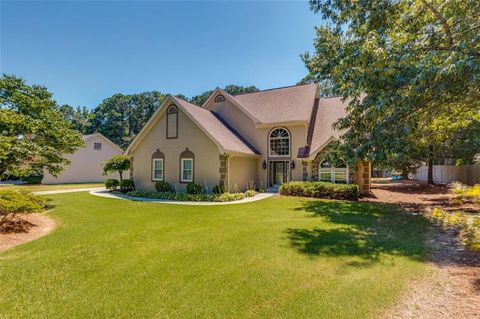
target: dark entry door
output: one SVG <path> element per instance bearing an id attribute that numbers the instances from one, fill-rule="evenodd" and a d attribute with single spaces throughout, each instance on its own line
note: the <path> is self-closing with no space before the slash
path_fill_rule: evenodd
<path id="1" fill-rule="evenodd" d="M 276 185 L 280 185 L 286 182 L 286 166 L 285 162 L 281 161 L 276 161 L 274 162 L 273 163 L 273 184 Z"/>

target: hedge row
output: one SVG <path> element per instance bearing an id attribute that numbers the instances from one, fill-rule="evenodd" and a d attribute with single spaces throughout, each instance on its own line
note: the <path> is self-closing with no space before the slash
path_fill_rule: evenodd
<path id="1" fill-rule="evenodd" d="M 357 200 L 359 195 L 358 185 L 354 184 L 337 184 L 325 182 L 304 182 L 295 181 L 291 182 L 285 183 L 280 187 L 280 195 L 294 196 L 311 197 L 321 198 L 340 199 Z"/>
<path id="2" fill-rule="evenodd" d="M 149 198 L 154 199 L 162 199 L 180 201 L 195 201 L 218 202 L 225 202 L 238 200 L 242 199 L 246 197 L 251 197 L 255 195 L 255 192 L 248 191 L 244 193 L 228 193 L 228 192 L 220 194 L 204 194 L 206 193 L 198 194 L 177 193 L 169 192 L 146 192 L 136 190 L 138 191 L 132 191 L 127 193 L 128 196 L 137 197 Z"/>

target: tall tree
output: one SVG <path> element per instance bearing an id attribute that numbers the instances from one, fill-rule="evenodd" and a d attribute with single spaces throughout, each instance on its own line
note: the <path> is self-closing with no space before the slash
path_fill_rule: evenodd
<path id="1" fill-rule="evenodd" d="M 104 100 L 94 111 L 94 117 L 92 126 L 94 130 L 101 133 L 108 138 L 121 147 L 125 149 L 159 106 L 164 99 L 165 95 L 157 91 L 127 95 L 121 94 L 116 94 Z"/>
<path id="2" fill-rule="evenodd" d="M 398 157 L 411 157 L 409 150 L 421 151 L 422 159 L 431 164 L 439 147 L 445 143 L 446 139 L 430 139 L 428 133 L 436 137 L 447 134 L 452 138 L 458 136 L 455 132 L 455 124 L 448 127 L 434 125 L 434 119 L 444 118 L 453 113 L 459 115 L 449 120 L 463 122 L 469 114 L 480 112 L 480 2 L 476 0 L 400 0 L 396 1 L 382 0 L 363 1 L 335 0 L 310 0 L 312 11 L 321 13 L 327 24 L 316 28 L 315 52 L 312 56 L 307 52 L 302 58 L 315 81 L 329 81 L 334 85 L 334 93 L 350 99 L 347 116 L 338 122 L 337 127 L 348 130 L 344 137 L 347 154 L 360 158 L 368 158 L 376 162 L 385 162 L 393 154 Z"/>
<path id="3" fill-rule="evenodd" d="M 76 130 L 83 134 L 87 134 L 92 133 L 92 122 L 94 118 L 94 113 L 84 106 L 82 107 L 78 106 L 76 109 L 69 105 L 64 104 L 59 107 L 60 111 L 64 116 L 72 125 Z"/>
<path id="4" fill-rule="evenodd" d="M 26 84 L 24 80 L 16 76 L 4 74 L 0 79 L 0 138 L 0 178 L 10 175 L 22 177 L 33 175 L 39 175 L 46 169 L 55 176 L 62 171 L 64 165 L 70 163 L 64 156 L 74 152 L 78 147 L 83 146 L 83 140 L 80 134 L 72 128 L 70 123 L 66 120 L 53 99 L 51 94 L 45 87 L 37 85 L 30 86 Z"/>

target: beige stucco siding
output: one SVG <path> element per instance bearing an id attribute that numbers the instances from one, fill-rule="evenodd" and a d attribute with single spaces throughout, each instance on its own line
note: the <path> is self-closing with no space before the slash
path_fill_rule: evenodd
<path id="1" fill-rule="evenodd" d="M 66 156 L 71 162 L 57 178 L 45 171 L 44 176 L 42 183 L 46 184 L 69 183 L 102 182 L 107 178 L 119 178 L 118 173 L 113 173 L 106 176 L 101 175 L 103 172 L 101 163 L 109 159 L 114 155 L 122 153 L 122 150 L 117 147 L 100 135 L 94 136 L 85 141 L 85 147 L 79 149 L 73 154 Z M 101 143 L 102 145 L 101 150 L 94 150 L 94 143 Z M 124 178 L 128 178 L 129 172 L 124 172 Z"/>
<path id="2" fill-rule="evenodd" d="M 302 180 L 302 171 L 301 162 L 295 158 L 299 147 L 303 147 L 306 143 L 307 129 L 307 125 L 282 126 L 290 132 L 291 138 L 291 153 L 290 157 L 284 158 L 270 158 L 268 154 L 268 138 L 270 131 L 277 126 L 257 128 L 251 118 L 229 101 L 227 100 L 224 102 L 214 103 L 211 110 L 217 113 L 226 121 L 253 146 L 261 154 L 261 158 L 257 160 L 258 182 L 268 187 L 268 168 L 263 170 L 262 165 L 263 161 L 276 160 L 294 160 L 296 165 L 295 169 L 291 170 L 291 180 Z"/>
<path id="3" fill-rule="evenodd" d="M 233 157 L 229 158 L 228 167 L 229 174 L 228 185 L 228 189 L 233 192 L 238 191 L 244 191 L 249 188 L 250 184 L 253 187 L 258 187 L 257 175 L 258 167 L 258 159 L 251 157 Z"/>
<path id="4" fill-rule="evenodd" d="M 133 177 L 137 188 L 144 190 L 154 190 L 154 186 L 155 182 L 152 181 L 152 155 L 158 148 L 164 155 L 164 171 L 165 181 L 170 183 L 179 190 L 184 190 L 186 183 L 180 183 L 180 154 L 188 148 L 194 155 L 194 182 L 207 186 L 209 190 L 219 183 L 220 177 L 219 169 L 220 163 L 218 146 L 179 108 L 178 111 L 178 138 L 170 139 L 166 139 L 166 117 L 164 112 L 158 120 L 131 152 L 133 159 Z"/>

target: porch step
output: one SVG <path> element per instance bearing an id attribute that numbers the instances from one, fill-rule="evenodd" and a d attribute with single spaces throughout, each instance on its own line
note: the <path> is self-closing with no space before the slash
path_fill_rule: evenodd
<path id="1" fill-rule="evenodd" d="M 266 192 L 271 193 L 277 193 L 279 192 L 279 188 L 281 187 L 278 186 L 271 186 L 273 187 L 267 188 Z"/>

